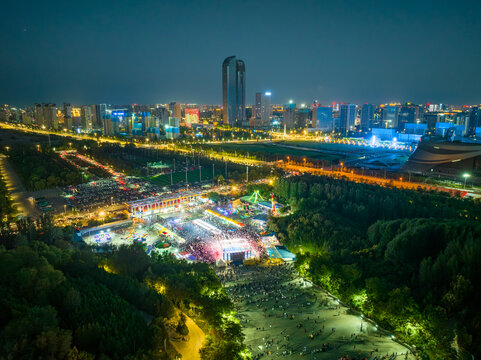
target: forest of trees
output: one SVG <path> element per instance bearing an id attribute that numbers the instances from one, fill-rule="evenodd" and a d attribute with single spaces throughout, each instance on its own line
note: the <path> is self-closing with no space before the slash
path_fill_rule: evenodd
<path id="1" fill-rule="evenodd" d="M 0 300 L 2 310 L 0 314 L 0 359 L 173 359 L 177 353 L 168 340 L 167 324 L 173 325 L 179 334 L 186 335 L 185 314 L 194 315 L 207 335 L 201 359 L 239 359 L 241 351 L 245 350 L 240 323 L 225 314 L 231 314 L 234 308 L 213 271 L 206 264 L 181 262 L 171 257 L 148 257 L 141 246 L 125 246 L 100 253 L 80 245 L 74 246 L 71 241 L 74 230 L 68 228 L 62 229 L 54 226 L 50 218 L 43 217 L 34 222 L 29 219 L 18 221 L 19 234 L 4 230 L 0 233 Z"/>
<path id="2" fill-rule="evenodd" d="M 271 218 L 270 225 L 282 241 L 298 254 L 296 265 L 301 273 L 364 314 L 395 333 L 397 337 L 409 344 L 415 344 L 421 357 L 432 359 L 471 359 L 471 355 L 481 355 L 481 290 L 476 286 L 481 274 L 481 208 L 478 202 L 452 197 L 445 194 L 393 189 L 324 177 L 300 176 L 278 180 L 274 187 L 275 194 L 283 201 L 290 203 L 296 211 L 290 216 Z"/>
<path id="3" fill-rule="evenodd" d="M 0 178 L 0 218 L 3 219 L 7 216 L 12 216 L 14 212 L 13 203 L 13 202 L 8 191 L 7 186 L 5 182 L 1 176 Z"/>
<path id="4" fill-rule="evenodd" d="M 33 191 L 60 186 L 64 186 L 81 183 L 82 181 L 82 175 L 80 171 L 63 160 L 51 149 L 47 147 L 41 147 L 37 148 L 32 146 L 12 146 L 8 153 L 9 160 L 12 164 L 25 187 L 29 190 Z"/>

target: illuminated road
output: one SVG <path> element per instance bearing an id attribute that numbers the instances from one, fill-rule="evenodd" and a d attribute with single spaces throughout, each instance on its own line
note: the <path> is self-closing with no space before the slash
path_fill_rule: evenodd
<path id="1" fill-rule="evenodd" d="M 202 346 L 205 336 L 204 332 L 200 328 L 190 317 L 186 316 L 186 326 L 189 328 L 188 341 L 170 341 L 174 347 L 182 356 L 182 360 L 200 360 L 200 356 L 199 351 Z"/>
<path id="2" fill-rule="evenodd" d="M 305 166 L 283 163 L 278 162 L 278 167 L 291 172 L 308 173 L 316 175 L 324 175 L 339 178 L 344 177 L 351 181 L 361 183 L 376 184 L 382 186 L 387 186 L 405 189 L 417 190 L 419 188 L 426 190 L 441 190 L 451 192 L 447 189 L 420 183 L 410 182 L 403 180 L 388 179 L 371 176 L 358 174 L 348 171 L 342 171 L 326 170 Z"/>
<path id="3" fill-rule="evenodd" d="M 435 190 L 448 192 L 454 194 L 455 190 L 433 185 L 428 185 L 421 183 L 406 182 L 406 179 L 401 180 L 387 179 L 371 176 L 357 174 L 347 171 L 341 172 L 337 170 L 322 170 L 318 168 L 290 164 L 280 161 L 276 163 L 253 159 L 242 156 L 227 155 L 221 152 L 210 151 L 203 154 L 214 160 L 225 161 L 248 166 L 275 166 L 288 171 L 330 176 L 336 178 L 345 177 L 352 181 L 394 187 L 404 189 L 411 189 L 416 190 L 420 188 L 427 190 Z M 20 131 L 38 133 L 46 135 L 53 134 L 70 137 L 80 140 L 93 140 L 103 142 L 118 143 L 123 145 L 128 142 L 115 139 L 90 137 L 85 135 L 81 135 L 57 133 L 44 130 L 36 130 L 15 126 L 9 124 L 1 123 L 0 127 Z M 138 147 L 156 149 L 170 150 L 174 152 L 179 152 L 187 154 L 192 153 L 193 150 L 189 149 L 184 145 L 171 143 L 158 145 L 154 144 L 134 143 Z M 280 133 L 273 133 L 273 136 L 287 140 L 313 140 L 313 138 L 303 135 L 284 135 Z M 357 144 L 353 139 L 343 139 L 336 142 L 348 144 Z M 240 140 L 237 142 L 245 142 L 250 141 L 254 142 L 257 140 Z M 219 143 L 220 141 L 209 142 L 212 143 Z M 314 138 L 314 140 L 318 140 L 322 138 Z"/>
<path id="4" fill-rule="evenodd" d="M 8 190 L 11 196 L 15 206 L 19 214 L 25 216 L 35 217 L 39 215 L 39 213 L 35 207 L 34 203 L 28 200 L 29 196 L 24 187 L 21 181 L 16 173 L 8 161 L 6 156 L 0 153 L 0 171 L 3 176 L 7 186 L 7 190 Z"/>
<path id="5" fill-rule="evenodd" d="M 72 138 L 78 140 L 89 140 L 96 141 L 100 143 L 116 143 L 124 146 L 130 143 L 130 142 L 114 139 L 102 137 L 97 138 L 92 136 L 71 134 L 66 132 L 65 133 L 36 129 L 31 129 L 10 124 L 0 123 L 0 128 L 8 129 L 28 133 L 33 133 L 47 135 L 54 135 Z M 261 166 L 267 164 L 266 162 L 254 159 L 248 159 L 244 157 L 236 156 L 213 152 L 209 152 L 208 156 L 212 159 L 222 161 L 226 161 L 239 164 L 251 166 Z M 180 152 L 186 154 L 192 153 L 193 150 L 182 147 L 181 145 L 172 143 L 168 144 L 150 144 L 134 142 L 135 146 L 140 148 L 170 150 L 174 152 Z M 229 141 L 229 143 L 235 143 L 256 142 L 256 140 L 239 140 L 235 141 Z M 222 141 L 214 141 L 210 142 L 206 142 L 205 144 L 212 143 L 222 143 Z"/>

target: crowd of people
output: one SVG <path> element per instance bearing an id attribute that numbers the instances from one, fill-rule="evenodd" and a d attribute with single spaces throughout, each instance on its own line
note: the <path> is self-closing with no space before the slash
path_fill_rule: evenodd
<path id="1" fill-rule="evenodd" d="M 227 260 L 225 256 L 231 256 L 237 252 L 244 253 L 244 257 L 247 258 L 251 256 L 260 259 L 266 258 L 267 255 L 257 230 L 249 226 L 242 227 L 240 228 L 214 216 L 210 215 L 204 220 L 221 231 L 219 234 L 212 233 L 200 228 L 196 228 L 194 232 L 187 229 L 178 230 L 181 234 L 185 233 L 186 244 L 182 247 L 201 261 L 213 264 L 218 260 Z"/>
<path id="2" fill-rule="evenodd" d="M 408 350 L 391 353 L 386 352 L 386 348 L 375 344 L 367 330 L 367 326 L 355 327 L 350 333 L 346 333 L 346 326 L 349 320 L 345 323 L 339 322 L 346 313 L 346 308 L 307 281 L 299 277 L 297 272 L 292 265 L 284 265 L 261 267 L 241 267 L 218 270 L 218 276 L 226 287 L 228 293 L 235 304 L 246 335 L 246 341 L 255 359 L 272 358 L 287 356 L 291 358 L 306 357 L 310 359 L 339 357 L 339 354 L 349 354 L 339 359 L 395 359 L 408 358 Z M 343 326 L 338 331 L 335 326 Z M 400 345 L 394 348 L 402 349 Z M 372 350 L 367 351 L 368 346 Z"/>

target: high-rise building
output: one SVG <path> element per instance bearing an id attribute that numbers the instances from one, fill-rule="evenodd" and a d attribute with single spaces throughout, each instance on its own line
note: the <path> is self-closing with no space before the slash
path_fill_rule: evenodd
<path id="1" fill-rule="evenodd" d="M 171 140 L 176 139 L 180 136 L 179 129 L 179 119 L 175 117 L 170 117 L 169 120 L 169 124 L 165 125 L 165 128 L 166 138 Z"/>
<path id="2" fill-rule="evenodd" d="M 372 126 L 374 119 L 374 106 L 373 104 L 369 104 L 365 103 L 367 104 L 363 104 L 361 112 L 361 121 L 360 123 L 361 131 L 365 132 L 369 130 Z"/>
<path id="3" fill-rule="evenodd" d="M 232 126 L 248 126 L 245 108 L 245 63 L 241 60 L 237 60 L 235 56 L 230 56 L 223 61 L 222 68 L 222 82 L 223 104 L 223 123 Z"/>
<path id="4" fill-rule="evenodd" d="M 331 132 L 333 129 L 333 111 L 332 107 L 322 106 L 315 106 L 312 111 L 312 127 L 321 131 L 327 132 Z"/>
<path id="5" fill-rule="evenodd" d="M 428 131 L 432 131 L 435 130 L 436 124 L 439 120 L 439 116 L 438 112 L 426 112 L 424 115 L 424 121 L 427 125 L 427 129 Z"/>
<path id="6" fill-rule="evenodd" d="M 284 106 L 284 110 L 282 115 L 284 128 L 289 129 L 291 129 L 295 127 L 296 113 L 296 105 L 292 103 L 291 103 Z"/>
<path id="7" fill-rule="evenodd" d="M 347 132 L 354 130 L 355 121 L 356 117 L 356 105 L 354 104 L 341 104 L 339 110 L 339 129 L 342 134 L 347 134 Z"/>
<path id="8" fill-rule="evenodd" d="M 295 128 L 302 129 L 300 128 L 305 128 L 307 127 L 311 117 L 311 112 L 308 108 L 304 107 L 300 107 L 302 108 L 297 109 L 295 116 Z"/>
<path id="9" fill-rule="evenodd" d="M 110 114 L 105 114 L 103 117 L 102 121 L 103 125 L 103 135 L 106 136 L 114 136 L 115 134 L 113 129 L 113 125 L 112 121 L 111 116 Z"/>
<path id="10" fill-rule="evenodd" d="M 81 107 L 81 126 L 82 130 L 86 131 L 90 131 L 92 130 L 92 126 L 93 116 L 92 107 L 88 105 L 86 105 Z"/>
<path id="11" fill-rule="evenodd" d="M 162 126 L 162 127 L 169 123 L 170 111 L 163 107 L 159 107 L 153 111 L 154 116 L 158 119 L 156 126 L 158 128 Z"/>
<path id="12" fill-rule="evenodd" d="M 256 93 L 255 112 L 256 113 L 252 115 L 255 117 L 255 127 L 268 127 L 270 124 L 270 120 L 272 116 L 271 93 L 269 92 L 261 93 Z"/>
<path id="13" fill-rule="evenodd" d="M 176 117 L 181 123 L 182 117 L 182 108 L 180 103 L 175 102 L 171 102 L 169 105 L 169 110 L 171 114 L 172 117 Z"/>
<path id="14" fill-rule="evenodd" d="M 92 127 L 96 129 L 101 129 L 103 125 L 103 114 L 105 114 L 106 106 L 106 104 L 94 104 L 96 105 L 92 105 Z"/>
<path id="15" fill-rule="evenodd" d="M 183 111 L 185 111 L 185 123 L 187 127 L 192 127 L 193 124 L 198 124 L 199 122 L 199 109 L 197 108 L 187 108 Z"/>
<path id="16" fill-rule="evenodd" d="M 36 125 L 42 127 L 40 126 L 44 125 L 43 114 L 42 104 L 36 103 L 35 102 L 34 109 L 35 123 Z"/>
<path id="17" fill-rule="evenodd" d="M 67 129 L 66 130 L 71 132 L 73 123 L 72 122 L 72 108 L 71 104 L 67 103 L 65 103 L 64 102 L 62 111 L 64 120 L 63 127 L 63 129 Z"/>
<path id="18" fill-rule="evenodd" d="M 476 128 L 481 126 L 481 109 L 478 107 L 474 106 L 473 108 L 472 106 L 469 112 L 468 129 L 468 135 L 475 135 Z"/>
<path id="19" fill-rule="evenodd" d="M 400 107 L 398 118 L 398 129 L 402 131 L 403 130 L 405 129 L 405 124 L 410 123 L 416 123 L 421 122 L 420 115 L 420 111 L 419 106 L 411 104 L 407 104 Z"/>
<path id="20" fill-rule="evenodd" d="M 35 110 L 36 124 L 41 127 L 44 127 L 48 129 L 58 129 L 58 125 L 57 114 L 56 104 L 50 103 L 44 103 L 40 104 L 35 104 Z"/>
<path id="21" fill-rule="evenodd" d="M 393 128 L 397 129 L 398 128 L 398 124 L 399 106 L 397 105 L 389 105 L 384 107 L 382 113 L 383 127 L 388 128 Z"/>

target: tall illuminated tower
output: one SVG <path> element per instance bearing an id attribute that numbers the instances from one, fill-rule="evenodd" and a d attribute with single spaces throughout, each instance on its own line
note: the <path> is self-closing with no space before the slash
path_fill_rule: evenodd
<path id="1" fill-rule="evenodd" d="M 235 56 L 230 56 L 223 61 L 222 68 L 222 82 L 223 104 L 223 123 L 232 126 L 248 126 L 248 122 L 246 117 L 245 102 L 245 63 L 241 60 L 237 60 Z"/>

